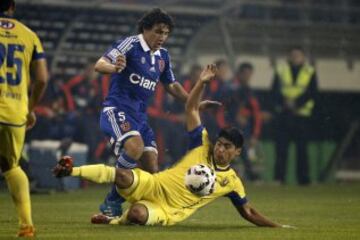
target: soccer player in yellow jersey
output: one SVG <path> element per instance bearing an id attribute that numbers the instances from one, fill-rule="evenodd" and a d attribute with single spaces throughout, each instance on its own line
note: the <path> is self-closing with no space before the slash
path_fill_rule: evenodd
<path id="1" fill-rule="evenodd" d="M 151 174 L 140 169 L 136 168 L 132 170 L 105 166 L 101 164 L 73 167 L 71 156 L 62 157 L 53 171 L 56 177 L 70 176 L 78 176 L 99 183 L 115 183 L 118 192 L 132 204 L 129 208 L 121 217 L 113 218 L 103 215 L 95 215 L 92 219 L 92 223 L 123 224 L 158 225 L 173 225 L 184 220 L 190 216 L 198 209 L 222 196 L 228 196 L 242 217 L 258 226 L 278 227 L 283 226 L 269 220 L 256 211 L 247 201 L 244 187 L 240 179 L 229 164 L 240 154 L 244 139 L 241 133 L 236 128 L 227 128 L 221 130 L 214 146 L 210 143 L 206 130 L 201 124 L 199 113 L 199 104 L 204 87 L 216 73 L 216 67 L 210 64 L 202 72 L 200 78 L 191 92 L 186 104 L 186 119 L 190 140 L 190 150 L 176 165 L 169 169 L 155 174 Z M 187 170 L 192 166 L 198 164 L 205 164 L 216 171 L 216 185 L 213 193 L 203 197 L 196 196 L 185 187 L 184 178 Z"/>
<path id="2" fill-rule="evenodd" d="M 29 237 L 33 236 L 35 232 L 33 225 L 31 214 L 31 208 L 29 188 L 29 183 L 25 174 L 19 166 L 19 160 L 23 147 L 26 129 L 32 128 L 36 122 L 36 118 L 33 111 L 35 106 L 40 99 L 44 92 L 47 84 L 48 76 L 45 58 L 43 48 L 37 35 L 23 24 L 12 18 L 15 8 L 15 4 L 14 0 L 1 0 L 0 3 L 0 168 L 4 176 L 16 207 L 19 218 L 20 228 L 18 236 Z M 31 84 L 31 76 L 33 76 L 35 81 Z"/>

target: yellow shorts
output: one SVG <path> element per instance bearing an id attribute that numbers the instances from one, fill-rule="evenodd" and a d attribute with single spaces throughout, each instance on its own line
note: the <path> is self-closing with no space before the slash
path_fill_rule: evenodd
<path id="1" fill-rule="evenodd" d="M 21 157 L 22 152 L 24 144 L 25 135 L 26 127 L 24 126 L 19 127 L 0 124 L 0 161 L 7 161 L 7 163 L 9 167 L 9 169 L 11 169 L 18 166 L 20 157 Z"/>
<path id="2" fill-rule="evenodd" d="M 132 170 L 134 178 L 134 182 L 129 188 L 125 189 L 117 189 L 120 195 L 122 195 L 125 199 L 131 203 L 137 203 L 145 205 L 148 211 L 148 219 L 145 225 L 173 225 L 187 218 L 191 213 L 179 208 L 174 208 L 169 206 L 166 200 L 166 192 L 161 184 L 154 175 L 151 174 L 140 169 L 137 168 Z"/>

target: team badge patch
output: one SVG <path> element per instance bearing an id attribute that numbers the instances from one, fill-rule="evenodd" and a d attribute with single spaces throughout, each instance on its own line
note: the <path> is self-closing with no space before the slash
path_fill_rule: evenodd
<path id="1" fill-rule="evenodd" d="M 144 64 L 146 63 L 146 61 L 145 57 L 141 57 L 141 63 Z"/>
<path id="2" fill-rule="evenodd" d="M 225 187 L 229 182 L 230 181 L 226 178 L 225 178 L 221 181 L 219 182 L 221 183 L 219 183 L 221 187 Z"/>
<path id="3" fill-rule="evenodd" d="M 165 61 L 161 59 L 158 61 L 159 67 L 160 72 L 163 72 L 165 67 Z"/>
<path id="4" fill-rule="evenodd" d="M 125 122 L 121 124 L 120 123 L 120 127 L 124 133 L 125 132 L 126 132 L 130 130 L 131 128 L 131 126 L 129 122 Z"/>

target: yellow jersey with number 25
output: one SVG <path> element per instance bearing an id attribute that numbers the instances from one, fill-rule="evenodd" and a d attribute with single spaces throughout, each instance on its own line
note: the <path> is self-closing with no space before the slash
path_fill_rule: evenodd
<path id="1" fill-rule="evenodd" d="M 0 110 L 0 123 L 16 126 L 23 126 L 26 122 L 26 117 L 28 113 L 28 96 L 30 81 L 30 65 L 33 60 L 37 60 L 45 57 L 43 48 L 38 37 L 33 31 L 23 24 L 15 19 L 4 15 L 0 15 Z"/>

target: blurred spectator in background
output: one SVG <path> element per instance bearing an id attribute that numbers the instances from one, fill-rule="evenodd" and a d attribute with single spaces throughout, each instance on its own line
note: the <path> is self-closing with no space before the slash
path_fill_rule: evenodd
<path id="1" fill-rule="evenodd" d="M 225 101 L 230 90 L 231 79 L 233 78 L 233 73 L 230 67 L 228 62 L 224 59 L 219 59 L 215 61 L 215 66 L 216 64 L 218 70 L 214 79 L 214 80 L 209 83 L 205 90 L 202 98 L 216 101 L 223 102 Z M 209 133 L 210 139 L 215 139 L 218 131 L 226 125 L 224 118 L 223 111 L 214 108 L 203 112 L 203 117 L 204 123 Z"/>
<path id="2" fill-rule="evenodd" d="M 305 185 L 310 183 L 309 174 L 308 152 L 307 151 L 308 133 L 311 123 L 312 111 L 314 107 L 316 98 L 318 94 L 317 83 L 317 76 L 314 68 L 306 62 L 304 50 L 300 47 L 295 47 L 289 50 L 288 63 L 277 66 L 274 77 L 272 88 L 273 98 L 274 102 L 276 134 L 276 152 L 277 156 L 275 166 L 275 179 L 285 184 L 289 144 L 292 140 L 296 143 L 297 177 L 298 184 Z"/>
<path id="3" fill-rule="evenodd" d="M 61 143 L 62 154 L 66 154 L 73 141 L 84 143 L 89 147 L 88 156 L 89 162 L 93 162 L 98 161 L 106 146 L 103 142 L 104 137 L 98 128 L 98 110 L 101 105 L 101 101 L 107 93 L 109 76 L 102 76 L 94 71 L 94 65 L 90 64 L 83 73 L 77 75 L 67 80 L 61 78 L 57 78 L 51 81 L 46 96 L 46 100 L 39 106 L 35 110 L 39 117 L 38 119 L 40 124 L 33 129 L 30 133 L 29 140 L 43 140 L 48 139 L 55 140 L 59 140 Z"/>
<path id="4" fill-rule="evenodd" d="M 193 87 L 198 79 L 199 79 L 201 71 L 202 71 L 202 67 L 198 64 L 193 64 L 190 68 L 190 70 L 186 77 L 185 78 L 184 82 L 183 80 L 183 85 L 184 89 L 188 92 L 190 92 Z"/>
<path id="5" fill-rule="evenodd" d="M 65 83 L 62 88 L 66 97 L 67 108 L 70 113 L 75 114 L 78 122 L 74 141 L 85 143 L 88 147 L 88 162 L 94 162 L 98 159 L 95 159 L 95 153 L 98 146 L 104 136 L 98 128 L 98 116 L 103 98 L 106 96 L 108 87 L 109 77 L 101 75 L 94 70 L 94 64 L 89 64 L 83 73 L 75 76 Z"/>
<path id="6" fill-rule="evenodd" d="M 259 175 L 254 172 L 251 160 L 255 158 L 255 149 L 261 132 L 262 120 L 260 106 L 259 102 L 252 90 L 250 84 L 254 70 L 253 64 L 246 62 L 239 65 L 236 75 L 227 98 L 224 102 L 225 106 L 225 121 L 227 125 L 235 126 L 243 131 L 245 142 L 242 152 L 241 157 L 244 163 L 245 175 L 249 180 L 257 180 Z"/>

